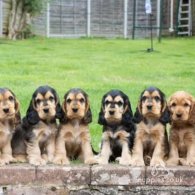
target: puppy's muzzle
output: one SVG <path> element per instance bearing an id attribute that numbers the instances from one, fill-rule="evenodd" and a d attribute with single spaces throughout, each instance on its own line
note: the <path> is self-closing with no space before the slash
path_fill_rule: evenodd
<path id="1" fill-rule="evenodd" d="M 115 111 L 112 110 L 110 111 L 109 112 L 110 115 L 114 115 Z"/>
<path id="2" fill-rule="evenodd" d="M 177 113 L 176 116 L 179 120 L 180 119 L 182 118 L 182 114 L 181 113 Z"/>
<path id="3" fill-rule="evenodd" d="M 152 105 L 147 105 L 147 107 L 148 111 L 152 111 Z"/>
<path id="4" fill-rule="evenodd" d="M 72 108 L 72 110 L 75 114 L 76 113 L 78 112 L 78 108 Z"/>
<path id="5" fill-rule="evenodd" d="M 7 113 L 5 114 L 9 113 L 9 108 L 5 108 L 3 109 L 4 113 Z"/>
<path id="6" fill-rule="evenodd" d="M 47 113 L 45 114 L 49 113 L 49 108 L 45 108 L 43 109 L 44 113 Z"/>

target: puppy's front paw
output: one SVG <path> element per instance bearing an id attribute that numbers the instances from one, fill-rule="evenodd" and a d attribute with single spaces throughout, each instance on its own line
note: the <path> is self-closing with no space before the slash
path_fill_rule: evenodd
<path id="1" fill-rule="evenodd" d="M 36 157 L 38 158 L 29 158 L 29 163 L 36 166 L 42 165 L 46 165 L 46 161 L 40 157 Z"/>
<path id="2" fill-rule="evenodd" d="M 180 158 L 179 161 L 181 165 L 188 166 L 195 166 L 195 158 L 191 158 L 183 159 L 185 158 Z"/>
<path id="3" fill-rule="evenodd" d="M 96 160 L 98 164 L 104 165 L 108 164 L 108 160 L 102 157 L 98 157 L 100 158 L 96 158 L 98 159 Z"/>
<path id="4" fill-rule="evenodd" d="M 151 158 L 150 166 L 156 166 L 160 165 L 161 167 L 165 167 L 165 161 L 164 163 L 163 159 L 159 158 L 153 158 L 152 160 Z"/>
<path id="5" fill-rule="evenodd" d="M 140 166 L 145 166 L 144 160 L 139 158 L 133 158 L 130 163 L 130 165 L 135 166 L 142 167 Z"/>
<path id="6" fill-rule="evenodd" d="M 177 166 L 179 163 L 179 159 L 177 158 L 170 158 L 165 162 L 167 166 Z"/>
<path id="7" fill-rule="evenodd" d="M 70 162 L 66 156 L 62 155 L 58 155 L 54 157 L 53 162 L 54 164 L 63 165 L 69 165 L 70 163 Z"/>
<path id="8" fill-rule="evenodd" d="M 0 160 L 0 165 L 10 164 L 8 163 L 12 162 L 17 162 L 17 160 L 13 157 L 10 155 L 5 155 L 3 154 Z"/>
<path id="9" fill-rule="evenodd" d="M 93 164 L 97 164 L 98 162 L 96 158 L 95 157 L 92 157 L 88 158 L 85 160 L 84 161 L 85 164 L 89 164 L 89 165 Z"/>
<path id="10" fill-rule="evenodd" d="M 52 155 L 43 154 L 41 155 L 43 159 L 47 162 L 53 162 L 54 156 Z"/>
<path id="11" fill-rule="evenodd" d="M 119 164 L 124 165 L 130 165 L 131 163 L 131 158 L 125 158 L 120 157 L 116 158 L 116 160 L 117 162 L 118 160 Z"/>

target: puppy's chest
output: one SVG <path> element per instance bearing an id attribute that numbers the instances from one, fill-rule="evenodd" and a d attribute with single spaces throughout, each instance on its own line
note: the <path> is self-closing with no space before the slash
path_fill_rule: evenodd
<path id="1" fill-rule="evenodd" d="M 9 138 L 11 139 L 12 134 L 12 130 L 13 130 L 11 126 L 8 124 L 0 124 L 0 148 L 3 144 L 4 146 L 5 141 L 6 143 Z"/>
<path id="2" fill-rule="evenodd" d="M 154 125 L 150 124 L 145 124 L 144 122 L 140 122 L 142 123 L 137 124 L 137 128 L 136 135 L 138 137 L 143 141 L 147 142 L 151 140 L 152 141 L 154 141 L 164 136 L 164 134 L 165 128 L 159 123 L 158 123 Z"/>
<path id="3" fill-rule="evenodd" d="M 57 129 L 55 125 L 49 125 L 43 124 L 39 124 L 38 126 L 33 129 L 33 133 L 34 133 L 36 138 L 37 138 L 39 142 L 43 142 L 47 141 L 50 137 L 56 133 Z"/>
<path id="4" fill-rule="evenodd" d="M 195 135 L 194 131 L 193 133 L 194 129 L 188 128 L 184 129 L 177 130 L 175 131 L 175 135 L 173 136 L 176 136 L 178 141 L 177 142 L 179 150 L 179 152 L 184 153 L 185 153 L 185 152 L 187 148 L 187 146 L 192 144 L 192 141 L 193 143 L 195 139 Z"/>
<path id="5" fill-rule="evenodd" d="M 111 128 L 107 127 L 105 133 L 106 133 L 106 137 L 107 136 L 112 140 L 124 139 L 130 136 L 130 133 L 127 132 L 123 126 L 120 126 L 114 130 Z"/>
<path id="6" fill-rule="evenodd" d="M 76 144 L 80 144 L 83 138 L 84 139 L 85 139 L 89 132 L 88 133 L 88 128 L 82 125 L 76 124 L 74 125 L 65 125 L 63 128 L 64 133 L 64 137 L 69 143 Z"/>

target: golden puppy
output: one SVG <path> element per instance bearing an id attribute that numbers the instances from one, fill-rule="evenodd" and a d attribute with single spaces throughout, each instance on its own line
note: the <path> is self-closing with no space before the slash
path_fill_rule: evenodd
<path id="1" fill-rule="evenodd" d="M 135 129 L 134 125 L 132 121 L 133 117 L 131 106 L 128 96 L 119 90 L 111 90 L 104 95 L 102 99 L 101 110 L 100 110 L 98 123 L 103 125 L 103 131 L 101 147 L 101 151 L 97 160 L 97 163 L 102 164 L 106 164 L 110 161 L 119 160 L 119 164 L 129 165 L 131 160 L 131 151 L 133 146 L 134 140 L 134 135 Z"/>
<path id="2" fill-rule="evenodd" d="M 57 131 L 57 126 L 56 119 L 60 117 L 61 112 L 61 107 L 59 101 L 58 95 L 54 89 L 48 86 L 41 86 L 36 89 L 32 96 L 30 104 L 25 117 L 23 118 L 21 126 L 17 128 L 12 141 L 13 154 L 15 158 L 19 161 L 24 161 L 28 160 L 29 163 L 35 165 L 42 165 L 47 163 L 47 161 L 52 162 L 54 156 L 55 148 L 55 139 Z"/>
<path id="3" fill-rule="evenodd" d="M 19 107 L 19 103 L 14 94 L 12 91 L 6 88 L 0 88 L 0 148 L 1 152 L 0 159 L 0 165 L 8 164 L 10 162 L 15 160 L 12 155 L 11 141 L 14 131 L 16 127 L 20 122 L 20 116 Z"/>
<path id="4" fill-rule="evenodd" d="M 93 164 L 94 162 L 93 154 L 91 145 L 90 140 L 90 134 L 88 125 L 92 120 L 92 116 L 89 103 L 88 96 L 83 90 L 77 88 L 73 88 L 66 93 L 64 97 L 64 101 L 62 105 L 62 108 L 64 112 L 64 117 L 61 121 L 56 141 L 56 151 L 55 156 L 54 163 L 59 164 L 69 164 L 69 159 L 73 160 L 78 158 L 83 161 L 87 164 Z"/>
<path id="5" fill-rule="evenodd" d="M 166 125 L 169 121 L 169 113 L 168 111 L 164 93 L 156 87 L 149 87 L 142 92 L 140 98 L 136 112 L 134 116 L 134 120 L 136 124 L 135 143 L 133 149 L 132 165 L 137 166 L 143 166 L 147 165 L 154 166 L 158 165 L 165 166 L 164 158 L 168 155 L 168 139 L 166 129 Z"/>
<path id="6" fill-rule="evenodd" d="M 191 94 L 188 93 L 184 91 L 177 91 L 171 96 L 169 100 L 168 105 L 171 115 L 171 119 L 170 142 L 170 151 L 169 158 L 167 162 L 167 165 L 176 165 L 180 164 L 185 165 L 189 165 L 194 166 L 195 164 L 195 125 L 194 127 L 195 121 L 195 116 L 194 99 Z"/>

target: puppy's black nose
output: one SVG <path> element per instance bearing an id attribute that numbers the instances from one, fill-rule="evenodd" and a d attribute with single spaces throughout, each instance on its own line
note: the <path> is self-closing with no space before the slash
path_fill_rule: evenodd
<path id="1" fill-rule="evenodd" d="M 50 112 L 49 111 L 49 110 L 50 109 L 46 108 L 42 110 L 46 113 Z"/>
<path id="2" fill-rule="evenodd" d="M 9 108 L 5 108 L 2 110 L 6 113 L 10 112 L 9 111 Z"/>
<path id="3" fill-rule="evenodd" d="M 72 108 L 72 110 L 75 114 L 78 110 L 78 108 Z"/>
<path id="4" fill-rule="evenodd" d="M 111 115 L 114 115 L 114 111 L 109 111 L 110 116 Z"/>
<path id="5" fill-rule="evenodd" d="M 183 115 L 179 113 L 175 115 L 178 117 L 176 118 L 181 118 L 182 116 Z"/>
<path id="6" fill-rule="evenodd" d="M 150 110 L 152 110 L 152 105 L 147 105 L 147 109 Z"/>

